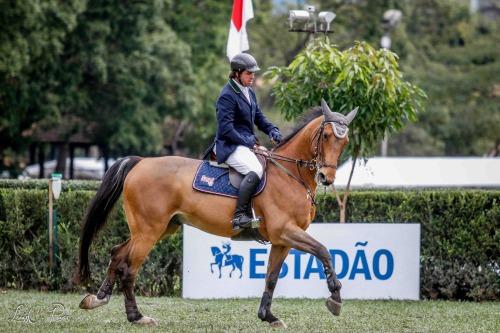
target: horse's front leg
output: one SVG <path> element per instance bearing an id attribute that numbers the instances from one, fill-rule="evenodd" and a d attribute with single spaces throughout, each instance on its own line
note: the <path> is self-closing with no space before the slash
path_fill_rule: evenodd
<path id="1" fill-rule="evenodd" d="M 213 274 L 214 273 L 213 269 L 213 265 L 217 265 L 217 262 L 212 263 L 210 265 L 211 273 Z"/>
<path id="2" fill-rule="evenodd" d="M 282 265 L 289 251 L 289 247 L 280 246 L 276 245 L 272 245 L 269 257 L 266 278 L 265 290 L 263 294 L 258 312 L 258 317 L 263 321 L 267 321 L 272 327 L 279 328 L 287 328 L 283 321 L 274 316 L 271 311 L 271 306 L 274 289 L 275 289 Z"/>
<path id="3" fill-rule="evenodd" d="M 313 237 L 298 227 L 294 227 L 284 231 L 281 237 L 284 242 L 291 247 L 311 254 L 317 257 L 322 262 L 327 281 L 327 285 L 331 295 L 326 302 L 326 306 L 331 313 L 337 316 L 340 314 L 342 303 L 340 295 L 341 284 L 337 277 L 332 264 L 330 254 L 326 247 L 313 238 Z"/>

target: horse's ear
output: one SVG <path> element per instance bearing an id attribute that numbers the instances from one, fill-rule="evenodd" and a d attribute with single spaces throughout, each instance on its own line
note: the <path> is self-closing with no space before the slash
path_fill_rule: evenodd
<path id="1" fill-rule="evenodd" d="M 323 115 L 324 115 L 325 121 L 332 121 L 333 113 L 324 99 L 322 97 L 321 103 L 321 107 Z"/>
<path id="2" fill-rule="evenodd" d="M 344 117 L 346 117 L 347 125 L 349 125 L 355 117 L 357 113 L 359 107 L 356 107 L 356 108 L 352 110 L 349 114 Z"/>

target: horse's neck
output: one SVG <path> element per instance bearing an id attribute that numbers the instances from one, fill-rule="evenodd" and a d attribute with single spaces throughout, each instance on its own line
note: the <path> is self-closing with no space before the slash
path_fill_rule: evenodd
<path id="1" fill-rule="evenodd" d="M 312 150 L 314 135 L 317 125 L 313 124 L 320 121 L 315 120 L 307 126 L 288 142 L 277 150 L 276 153 L 280 155 L 299 160 L 310 161 L 314 158 Z M 314 193 L 317 185 L 314 179 L 317 171 L 304 167 L 300 167 L 300 175 L 295 166 L 291 168 L 288 167 L 289 171 L 302 178 Z"/>

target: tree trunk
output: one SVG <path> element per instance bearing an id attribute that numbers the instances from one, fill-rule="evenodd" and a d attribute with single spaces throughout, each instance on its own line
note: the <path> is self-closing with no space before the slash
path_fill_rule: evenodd
<path id="1" fill-rule="evenodd" d="M 334 186 L 334 189 L 339 207 L 339 222 L 341 223 L 345 223 L 346 221 L 346 210 L 348 197 L 350 193 L 350 185 L 355 167 L 356 163 L 359 153 L 359 149 L 356 149 L 355 157 L 354 157 L 350 174 L 346 188 L 342 197 L 341 199 Z"/>
<path id="2" fill-rule="evenodd" d="M 66 178 L 66 162 L 68 155 L 69 149 L 69 145 L 67 142 L 63 142 L 65 143 L 60 144 L 57 158 L 57 163 L 56 167 L 54 171 L 62 174 L 63 178 Z"/>
<path id="3" fill-rule="evenodd" d="M 345 223 L 345 206 L 342 205 L 340 208 L 340 221 L 338 222 L 342 223 Z"/>
<path id="4" fill-rule="evenodd" d="M 45 147 L 43 143 L 40 143 L 38 147 L 38 155 L 39 173 L 38 178 L 42 179 L 43 178 L 45 177 L 45 170 L 44 166 L 45 158 Z"/>

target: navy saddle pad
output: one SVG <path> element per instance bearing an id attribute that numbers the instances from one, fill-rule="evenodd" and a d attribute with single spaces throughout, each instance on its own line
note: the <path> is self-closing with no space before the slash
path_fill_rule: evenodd
<path id="1" fill-rule="evenodd" d="M 229 169 L 225 167 L 212 166 L 208 160 L 202 161 L 195 174 L 192 187 L 196 190 L 207 193 L 225 196 L 235 198 L 237 198 L 239 190 L 230 183 L 229 174 Z M 266 182 L 266 174 L 265 172 L 254 196 L 260 194 L 264 189 Z"/>

